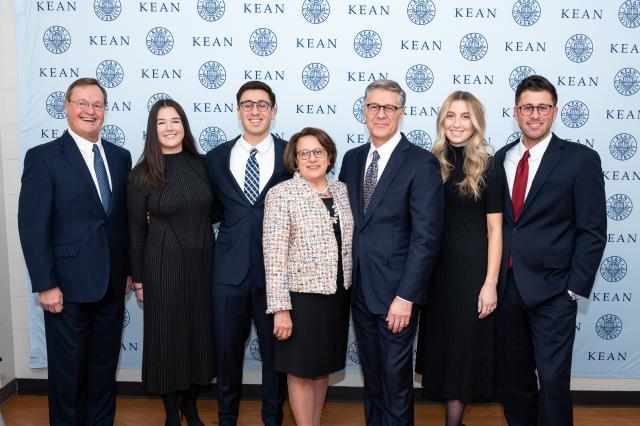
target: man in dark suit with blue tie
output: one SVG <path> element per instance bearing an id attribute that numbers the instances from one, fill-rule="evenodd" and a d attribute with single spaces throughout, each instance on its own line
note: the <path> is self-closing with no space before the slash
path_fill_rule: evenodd
<path id="1" fill-rule="evenodd" d="M 516 89 L 514 114 L 522 133 L 520 140 L 504 147 L 495 154 L 496 160 L 504 165 L 506 176 L 503 230 L 503 258 L 498 289 L 499 302 L 496 317 L 497 353 L 505 416 L 510 426 L 563 426 L 573 424 L 570 378 L 578 298 L 589 297 L 606 242 L 606 220 L 604 179 L 598 154 L 590 148 L 558 138 L 550 131 L 557 114 L 557 91 L 545 77 L 534 75 L 524 79 Z"/>
<path id="2" fill-rule="evenodd" d="M 418 306 L 424 302 L 433 265 L 438 253 L 443 221 L 443 188 L 439 162 L 431 153 L 410 143 L 397 128 L 403 117 L 406 93 L 395 81 L 380 80 L 370 84 L 366 89 L 364 110 L 371 143 L 348 151 L 343 158 L 339 179 L 347 184 L 355 224 L 353 244 L 353 284 L 351 308 L 364 380 L 364 402 L 367 425 L 413 425 L 413 375 L 412 366 L 413 344 L 418 318 Z"/>
<path id="3" fill-rule="evenodd" d="M 265 425 L 281 425 L 283 416 L 282 409 L 286 388 L 286 376 L 274 370 L 274 353 L 273 316 L 267 314 L 262 238 L 265 195 L 271 187 L 292 177 L 283 164 L 285 141 L 270 133 L 270 125 L 276 114 L 276 96 L 267 84 L 259 81 L 250 81 L 241 86 L 237 94 L 237 114 L 244 130 L 241 135 L 214 148 L 206 156 L 214 197 L 215 214 L 220 223 L 214 258 L 214 320 L 217 372 L 218 414 L 220 425 L 233 425 L 237 423 L 241 389 L 245 343 L 249 335 L 252 319 L 258 335 L 262 367 L 262 419 Z"/>
<path id="4" fill-rule="evenodd" d="M 125 201 L 126 187 L 131 164 L 130 152 L 100 139 L 107 98 L 106 92 L 96 79 L 82 78 L 72 83 L 66 93 L 64 106 L 69 128 L 59 139 L 31 148 L 25 155 L 18 214 L 20 238 L 32 286 L 43 309 L 47 344 L 49 416 L 51 425 L 113 425 L 115 412 L 115 378 L 122 334 L 125 293 L 130 290 L 127 219 Z"/>

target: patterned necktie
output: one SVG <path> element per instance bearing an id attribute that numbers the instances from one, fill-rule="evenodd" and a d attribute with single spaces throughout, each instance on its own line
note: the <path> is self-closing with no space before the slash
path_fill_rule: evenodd
<path id="1" fill-rule="evenodd" d="M 111 191 L 110 187 L 107 173 L 105 165 L 98 146 L 95 143 L 92 148 L 94 156 L 93 162 L 101 200 L 104 208 L 105 212 L 109 213 L 111 198 Z"/>
<path id="2" fill-rule="evenodd" d="M 367 208 L 377 183 L 378 167 L 379 153 L 374 150 L 372 154 L 372 160 L 366 172 L 364 180 L 363 193 L 362 192 L 363 211 L 366 213 Z"/>
<path id="3" fill-rule="evenodd" d="M 514 215 L 514 223 L 517 223 L 524 203 L 527 184 L 529 167 L 528 162 L 530 155 L 529 150 L 526 150 L 518 164 L 517 167 L 512 190 L 512 204 Z M 510 252 L 508 262 L 508 267 L 512 268 L 512 257 Z"/>
<path id="4" fill-rule="evenodd" d="M 259 165 L 256 158 L 256 155 L 258 151 L 256 148 L 252 148 L 250 152 L 250 156 L 247 161 L 245 171 L 244 189 L 244 193 L 248 200 L 253 204 L 254 204 L 258 197 L 259 193 L 259 182 L 260 174 Z"/>

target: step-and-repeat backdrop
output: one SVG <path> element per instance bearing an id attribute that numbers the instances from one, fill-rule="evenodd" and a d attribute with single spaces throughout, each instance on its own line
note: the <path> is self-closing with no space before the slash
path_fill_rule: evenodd
<path id="1" fill-rule="evenodd" d="M 109 105 L 102 137 L 129 150 L 135 162 L 141 153 L 148 110 L 158 98 L 169 97 L 183 104 L 202 153 L 242 132 L 236 117 L 235 92 L 247 80 L 261 80 L 272 86 L 277 95 L 278 112 L 272 131 L 285 139 L 305 125 L 326 129 L 338 144 L 340 158 L 349 149 L 368 141 L 362 110 L 364 89 L 371 81 L 385 77 L 400 82 L 407 92 L 407 108 L 402 130 L 414 144 L 429 149 L 435 136 L 435 121 L 441 102 L 455 89 L 471 91 L 484 103 L 487 117 L 487 139 L 496 149 L 520 136 L 513 118 L 514 88 L 523 77 L 535 73 L 547 76 L 558 87 L 560 111 L 553 130 L 557 135 L 597 150 L 602 158 L 607 195 L 608 243 L 591 297 L 579 303 L 573 371 L 575 377 L 610 378 L 640 378 L 640 309 L 638 247 L 640 190 L 637 146 L 640 133 L 640 6 L 639 0 L 485 0 L 338 1 L 320 0 L 286 1 L 197 0 L 183 1 L 87 0 L 81 1 L 15 0 L 19 59 L 20 139 L 21 152 L 60 136 L 66 127 L 63 99 L 67 86 L 78 77 L 95 76 L 109 91 Z M 142 307 L 132 297 L 127 301 L 121 368 L 140 368 L 142 347 Z M 46 367 L 46 355 L 41 313 L 33 298 L 30 309 L 31 366 Z M 246 369 L 258 370 L 260 360 L 257 337 L 253 333 L 246 347 Z M 359 373 L 357 344 L 351 332 L 346 375 Z"/>

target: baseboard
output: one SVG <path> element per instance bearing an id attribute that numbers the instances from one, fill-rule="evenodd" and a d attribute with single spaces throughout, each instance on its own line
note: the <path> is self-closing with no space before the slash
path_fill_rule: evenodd
<path id="1" fill-rule="evenodd" d="M 640 391 L 572 391 L 574 405 L 591 406 L 640 407 Z M 0 403 L 15 393 L 16 385 L 18 394 L 47 395 L 47 379 L 16 379 L 0 390 Z M 336 402 L 362 402 L 363 391 L 361 387 L 330 386 L 327 393 L 327 401 Z M 118 396 L 154 398 L 158 396 L 145 393 L 141 382 L 117 382 L 117 392 Z M 246 400 L 259 400 L 261 396 L 261 386 L 256 384 L 247 384 L 242 386 L 242 398 Z M 441 403 L 441 401 L 428 398 L 423 394 L 422 389 L 418 388 L 413 390 L 415 403 L 434 404 Z M 204 388 L 201 395 L 203 399 L 216 399 L 215 383 Z M 478 403 L 500 404 L 500 396 L 490 399 L 477 400 Z"/>
<path id="2" fill-rule="evenodd" d="M 1 405 L 12 397 L 18 393 L 18 383 L 17 379 L 13 379 L 8 383 L 0 389 L 0 405 Z"/>

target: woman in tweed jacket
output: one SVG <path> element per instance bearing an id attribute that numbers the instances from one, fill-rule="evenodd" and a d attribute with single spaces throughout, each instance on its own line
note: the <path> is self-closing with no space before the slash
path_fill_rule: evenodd
<path id="1" fill-rule="evenodd" d="M 277 339 L 275 359 L 275 369 L 288 374 L 289 402 L 298 425 L 319 425 L 330 373 L 343 369 L 345 365 L 348 329 L 349 304 L 348 289 L 351 283 L 351 246 L 353 230 L 353 221 L 345 184 L 326 178 L 336 162 L 336 145 L 324 131 L 314 128 L 306 128 L 292 137 L 285 151 L 285 164 L 294 174 L 293 178 L 273 187 L 266 195 L 263 240 L 266 277 L 267 313 L 274 313 L 274 334 Z"/>

